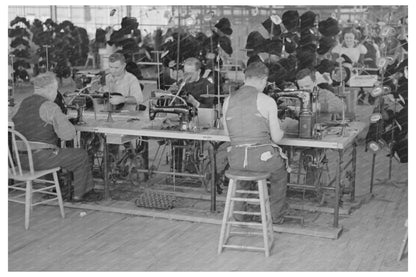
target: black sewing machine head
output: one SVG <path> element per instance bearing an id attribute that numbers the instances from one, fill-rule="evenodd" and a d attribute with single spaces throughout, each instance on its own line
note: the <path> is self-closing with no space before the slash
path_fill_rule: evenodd
<path id="1" fill-rule="evenodd" d="M 150 99 L 149 104 L 149 116 L 150 120 L 154 120 L 157 114 L 161 113 L 162 114 L 170 113 L 171 114 L 177 114 L 179 117 L 179 126 L 180 130 L 186 130 L 188 127 L 188 125 L 192 118 L 197 115 L 197 110 L 192 106 L 187 104 L 187 102 L 182 98 L 178 96 L 167 94 L 161 96 L 155 97 Z"/>

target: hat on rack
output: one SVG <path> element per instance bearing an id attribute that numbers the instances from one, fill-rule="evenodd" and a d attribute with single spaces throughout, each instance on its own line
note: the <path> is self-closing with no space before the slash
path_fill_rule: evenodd
<path id="1" fill-rule="evenodd" d="M 331 73 L 334 69 L 336 65 L 336 62 L 333 61 L 328 59 L 323 59 L 317 67 L 316 65 L 316 70 L 322 74 L 325 73 Z"/>
<path id="2" fill-rule="evenodd" d="M 342 53 L 341 58 L 342 58 L 345 60 L 341 63 L 345 64 L 343 63 L 351 64 L 352 66 L 352 61 L 347 55 L 343 54 Z"/>
<path id="3" fill-rule="evenodd" d="M 282 22 L 285 27 L 288 31 L 293 31 L 298 27 L 299 23 L 299 15 L 297 11 L 295 10 L 287 10 L 289 11 L 285 11 L 282 16 Z"/>
<path id="4" fill-rule="evenodd" d="M 301 46 L 313 43 L 316 44 L 317 42 L 317 37 L 313 31 L 309 28 L 305 29 L 304 28 L 301 32 L 299 43 L 300 47 Z"/>
<path id="5" fill-rule="evenodd" d="M 138 24 L 137 18 L 133 17 L 123 17 L 121 23 L 121 29 L 123 29 L 125 34 L 129 34 L 131 30 L 134 30 L 138 28 L 139 26 L 139 22 Z"/>
<path id="6" fill-rule="evenodd" d="M 285 47 L 285 52 L 289 54 L 294 53 L 296 49 L 298 46 L 299 40 L 300 40 L 298 35 L 295 33 L 287 32 L 289 33 L 286 33 L 283 39 L 283 43 Z"/>
<path id="7" fill-rule="evenodd" d="M 316 44 L 311 43 L 301 47 L 298 47 L 296 51 L 296 55 L 298 68 L 296 69 L 300 70 L 304 68 L 311 68 L 315 66 L 316 60 Z"/>
<path id="8" fill-rule="evenodd" d="M 271 54 L 280 56 L 282 52 L 283 44 L 281 40 L 279 39 L 267 39 L 264 44 L 260 47 L 260 52 L 265 52 Z"/>
<path id="9" fill-rule="evenodd" d="M 232 34 L 233 30 L 231 29 L 231 25 L 229 19 L 225 18 L 221 18 L 214 26 L 220 31 L 226 35 L 228 35 L 228 36 Z"/>
<path id="10" fill-rule="evenodd" d="M 245 48 L 249 51 L 248 52 L 258 53 L 259 48 L 265 43 L 266 39 L 257 31 L 253 31 L 248 35 Z"/>
<path id="11" fill-rule="evenodd" d="M 352 62 L 350 58 L 344 54 L 340 55 L 344 60 L 341 65 L 341 68 L 337 63 L 335 66 L 331 74 L 331 78 L 332 78 L 334 86 L 339 85 L 343 80 L 346 84 L 348 82 L 351 76 L 352 66 Z"/>
<path id="12" fill-rule="evenodd" d="M 309 28 L 313 28 L 315 23 L 316 14 L 315 13 L 311 11 L 308 11 L 304 13 L 300 16 L 300 28 L 301 30 Z"/>
<path id="13" fill-rule="evenodd" d="M 325 20 L 319 22 L 318 27 L 319 32 L 324 36 L 333 36 L 337 35 L 340 31 L 339 25 L 337 20 L 331 17 L 330 17 Z"/>
<path id="14" fill-rule="evenodd" d="M 272 19 L 273 18 L 269 17 L 262 23 L 262 26 L 266 29 L 268 33 L 273 35 L 273 37 L 277 37 L 281 35 L 281 33 L 282 33 L 280 24 L 275 24 Z M 273 34 L 272 31 L 272 25 L 273 27 Z"/>
<path id="15" fill-rule="evenodd" d="M 292 54 L 285 58 L 280 59 L 279 64 L 281 64 L 285 69 L 287 73 L 286 74 L 286 80 L 284 81 L 294 81 L 296 76 L 297 59 L 295 55 Z"/>
<path id="16" fill-rule="evenodd" d="M 231 44 L 231 42 L 230 38 L 225 36 L 222 36 L 218 38 L 218 42 L 222 50 L 223 49 L 228 55 L 232 55 L 233 51 Z"/>
<path id="17" fill-rule="evenodd" d="M 319 55 L 323 55 L 329 52 L 333 46 L 334 47 L 336 44 L 336 40 L 331 37 L 326 37 L 324 36 L 319 39 L 319 46 L 317 50 L 317 52 Z"/>
<path id="18" fill-rule="evenodd" d="M 269 71 L 268 81 L 271 82 L 276 83 L 274 84 L 278 85 L 285 81 L 287 73 L 286 69 L 280 64 L 279 63 L 276 63 L 268 65 Z"/>
<path id="19" fill-rule="evenodd" d="M 252 55 L 247 61 L 246 66 L 251 65 L 249 64 L 257 62 L 261 62 L 263 63 L 262 59 L 257 55 Z"/>

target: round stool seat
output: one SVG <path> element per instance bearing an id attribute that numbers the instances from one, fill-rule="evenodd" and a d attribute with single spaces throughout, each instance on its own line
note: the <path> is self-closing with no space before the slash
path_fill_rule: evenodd
<path id="1" fill-rule="evenodd" d="M 234 179 L 246 181 L 256 181 L 266 179 L 270 177 L 270 173 L 268 172 L 261 172 L 246 170 L 238 170 L 230 169 L 225 172 L 225 176 L 229 178 L 230 179 Z"/>

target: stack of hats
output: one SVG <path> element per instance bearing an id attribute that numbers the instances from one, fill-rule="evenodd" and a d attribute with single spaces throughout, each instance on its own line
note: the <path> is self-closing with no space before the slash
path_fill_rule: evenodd
<path id="1" fill-rule="evenodd" d="M 203 48 L 200 40 L 193 36 L 187 33 L 179 33 L 179 29 L 178 32 L 173 32 L 169 39 L 165 39 L 166 42 L 160 46 L 162 52 L 163 50 L 165 55 L 162 55 L 162 61 L 166 66 L 171 61 L 176 61 L 179 54 L 179 62 L 181 63 L 188 58 L 193 57 L 198 57 Z M 180 39 L 179 44 L 179 53 L 177 53 L 178 49 L 178 39 Z"/>
<path id="2" fill-rule="evenodd" d="M 315 29 L 315 21 L 316 15 L 315 13 L 311 11 L 307 11 L 300 16 L 300 39 L 299 43 L 301 47 L 302 46 L 312 43 L 316 43 L 318 38 L 317 33 Z"/>
<path id="3" fill-rule="evenodd" d="M 282 36 L 285 52 L 290 53 L 288 54 L 294 53 L 298 45 L 300 38 L 298 31 L 299 23 L 299 15 L 297 11 L 295 10 L 287 10 L 289 11 L 285 11 L 282 15 L 282 22 L 286 30 L 287 31 L 282 34 Z"/>
<path id="4" fill-rule="evenodd" d="M 122 17 L 121 27 L 119 30 L 115 31 L 110 35 L 110 40 L 106 42 L 110 45 L 114 45 L 118 47 L 122 47 L 121 53 L 126 54 L 131 54 L 139 51 L 139 47 L 138 45 L 141 41 L 141 33 L 139 29 L 138 30 L 139 24 L 135 17 Z"/>
<path id="5" fill-rule="evenodd" d="M 340 32 L 340 30 L 339 25 L 337 20 L 331 17 L 330 17 L 325 20 L 319 22 L 318 27 L 318 29 L 321 35 L 321 37 L 319 40 L 319 46 L 316 52 L 320 55 L 324 55 L 330 51 L 336 44 L 335 36 Z"/>
<path id="6" fill-rule="evenodd" d="M 295 10 L 287 10 L 289 11 L 285 11 L 282 16 L 282 22 L 288 32 L 292 32 L 296 31 L 299 25 L 299 15 L 297 11 Z"/>
<path id="7" fill-rule="evenodd" d="M 317 54 L 316 56 L 317 42 L 318 38 L 317 33 L 315 29 L 315 22 L 316 14 L 311 11 L 307 11 L 300 16 L 300 36 L 299 45 L 296 51 L 296 56 L 298 60 L 298 66 L 297 71 L 301 70 L 305 68 L 313 68 L 316 64 Z"/>

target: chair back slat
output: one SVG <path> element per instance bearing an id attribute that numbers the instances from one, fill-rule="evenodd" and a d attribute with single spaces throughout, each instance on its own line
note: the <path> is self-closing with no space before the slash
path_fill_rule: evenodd
<path id="1" fill-rule="evenodd" d="M 9 147 L 8 151 L 9 167 L 9 175 L 11 174 L 16 175 L 16 165 L 13 159 L 13 155 Z"/>
<path id="2" fill-rule="evenodd" d="M 9 128 L 8 131 L 12 137 L 12 152 L 9 151 L 9 161 L 12 161 L 8 166 L 13 168 L 8 168 L 15 174 L 23 175 L 24 172 L 22 168 L 20 153 L 23 152 L 28 155 L 27 156 L 29 167 L 30 174 L 34 174 L 34 170 L 33 163 L 31 148 L 29 143 L 23 135 L 17 131 Z M 17 162 L 12 162 L 14 157 L 14 160 Z M 15 171 L 17 167 L 18 172 Z M 14 156 L 11 155 L 13 152 Z"/>

